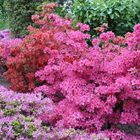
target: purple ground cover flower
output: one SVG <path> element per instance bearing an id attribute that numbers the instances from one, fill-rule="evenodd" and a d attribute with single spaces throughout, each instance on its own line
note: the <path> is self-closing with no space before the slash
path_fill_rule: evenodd
<path id="1" fill-rule="evenodd" d="M 72 128 L 68 129 L 56 128 L 54 128 L 46 124 L 41 120 L 39 116 L 47 110 L 52 110 L 53 108 L 53 104 L 51 100 L 47 98 L 44 98 L 41 93 L 33 94 L 35 93 L 25 94 L 21 93 L 17 93 L 7 89 L 2 86 L 0 86 L 0 139 L 4 139 L 11 140 L 15 139 L 20 140 L 31 140 L 29 139 L 38 140 L 61 140 L 65 138 L 67 140 L 90 140 L 102 138 L 104 140 L 109 140 L 102 134 L 89 134 L 84 131 L 76 130 Z"/>

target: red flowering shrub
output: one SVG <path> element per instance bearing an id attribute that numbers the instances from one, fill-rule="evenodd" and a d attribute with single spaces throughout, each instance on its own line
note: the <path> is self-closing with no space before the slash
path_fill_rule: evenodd
<path id="1" fill-rule="evenodd" d="M 85 40 L 90 38 L 89 34 L 84 33 L 85 30 L 89 30 L 89 26 L 78 23 L 79 30 L 71 27 L 72 21 L 61 18 L 55 14 L 51 13 L 54 6 L 54 4 L 50 4 L 43 7 L 43 11 L 42 15 L 33 15 L 33 21 L 41 27 L 38 28 L 29 27 L 31 34 L 26 36 L 21 46 L 11 52 L 12 57 L 8 59 L 7 64 L 8 70 L 5 74 L 8 80 L 11 81 L 11 86 L 14 90 L 23 91 L 34 90 L 37 92 L 41 91 L 54 101 L 55 107 L 41 116 L 43 120 L 45 120 L 51 124 L 60 127 L 72 127 L 85 129 L 85 128 L 97 130 L 103 130 L 111 127 L 116 124 L 140 124 L 140 79 L 140 24 L 136 25 L 133 33 L 129 33 L 124 37 L 115 37 L 113 32 L 102 32 L 99 37 L 92 40 L 93 46 L 89 48 Z M 45 13 L 46 9 L 49 13 Z M 36 82 L 40 82 L 37 86 Z"/>
<path id="2" fill-rule="evenodd" d="M 76 31 L 76 29 L 71 27 L 72 21 L 65 19 L 63 19 L 53 13 L 53 8 L 57 5 L 53 3 L 50 4 L 46 5 L 43 6 L 43 12 L 39 15 L 34 15 L 32 16 L 32 20 L 40 27 L 38 28 L 34 28 L 31 26 L 28 27 L 29 31 L 30 31 L 30 35 L 28 35 L 23 39 L 23 43 L 17 48 L 12 48 L 11 51 L 11 57 L 9 57 L 7 61 L 7 65 L 8 71 L 4 74 L 7 79 L 8 80 L 9 80 L 11 84 L 11 88 L 16 91 L 20 91 L 24 92 L 33 90 L 37 85 L 42 83 L 44 81 L 40 80 L 37 80 L 34 75 L 36 71 L 42 69 L 46 65 L 52 61 L 53 63 L 53 58 L 49 59 L 50 55 L 54 55 L 54 57 L 59 53 L 63 54 L 65 61 L 73 61 L 73 59 L 78 59 L 79 55 L 81 55 L 82 54 L 78 54 L 76 49 L 80 48 L 82 50 L 81 51 L 88 47 L 86 43 L 85 39 L 90 37 L 89 35 L 85 34 L 80 31 Z M 65 43 L 64 41 L 63 43 L 63 34 L 66 39 Z M 68 39 L 70 35 L 74 37 L 70 39 Z M 75 50 L 73 50 L 73 49 L 75 44 Z M 68 34 L 67 36 L 65 35 Z"/>

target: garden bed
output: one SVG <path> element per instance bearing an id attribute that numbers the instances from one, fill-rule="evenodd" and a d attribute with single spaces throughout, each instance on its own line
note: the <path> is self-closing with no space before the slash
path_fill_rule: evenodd
<path id="1" fill-rule="evenodd" d="M 22 38 L 12 38 L 10 31 L 6 30 L 0 32 L 0 138 L 11 139 L 30 139 L 41 140 L 45 139 L 54 140 L 97 140 L 101 139 L 106 140 L 140 140 L 140 85 L 140 24 L 135 25 L 132 32 L 129 32 L 122 36 L 118 36 L 113 32 L 108 30 L 108 24 L 104 23 L 104 24 L 96 28 L 97 34 L 96 38 L 90 34 L 91 32 L 90 26 L 79 22 L 75 24 L 71 19 L 61 17 L 54 13 L 54 8 L 58 6 L 53 2 L 42 7 L 43 12 L 31 16 L 35 26 L 29 26 L 28 28 L 29 34 Z"/>

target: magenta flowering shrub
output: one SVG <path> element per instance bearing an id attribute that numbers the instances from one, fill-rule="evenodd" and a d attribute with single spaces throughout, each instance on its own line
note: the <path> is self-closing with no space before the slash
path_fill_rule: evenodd
<path id="1" fill-rule="evenodd" d="M 36 72 L 36 77 L 45 82 L 43 85 L 35 89 L 36 92 L 40 91 L 46 94 L 50 98 L 54 101 L 55 107 L 53 112 L 48 112 L 42 115 L 42 119 L 45 120 L 55 126 L 68 128 L 70 127 L 83 129 L 102 130 L 111 128 L 112 129 L 114 125 L 119 124 L 131 124 L 140 125 L 140 56 L 140 24 L 135 25 L 133 33 L 127 33 L 125 37 L 115 37 L 114 33 L 112 32 L 101 33 L 100 36 L 92 41 L 93 47 L 88 48 L 86 43 L 83 40 L 85 35 L 78 31 L 74 31 L 57 33 L 56 36 L 58 43 L 68 44 L 67 48 L 65 48 L 60 51 L 57 50 L 53 51 L 47 48 L 43 51 L 50 54 L 49 60 L 47 65 L 43 69 Z M 70 61 L 65 61 L 63 53 L 67 54 L 70 58 L 77 58 Z"/>
<path id="2" fill-rule="evenodd" d="M 21 39 L 17 38 L 15 39 L 11 38 L 11 35 L 9 30 L 2 30 L 4 31 L 0 31 L 0 73 L 1 73 L 3 72 L 5 67 L 6 67 L 6 61 L 10 55 L 11 54 L 10 51 L 11 48 L 15 48 L 19 46 L 19 45 L 22 41 Z"/>
<path id="3" fill-rule="evenodd" d="M 18 47 L 19 45 L 22 41 L 23 40 L 16 38 L 18 39 L 11 39 L 7 38 L 0 41 L 1 44 L 0 45 L 0 57 L 2 57 L 6 62 L 7 59 L 10 55 L 10 48 Z"/>
<path id="4" fill-rule="evenodd" d="M 139 136 L 136 136 L 128 134 L 127 135 L 124 133 L 120 131 L 113 131 L 115 132 L 111 131 L 106 130 L 106 131 L 103 132 L 104 136 L 105 136 L 110 140 L 139 140 L 140 138 Z"/>
<path id="5" fill-rule="evenodd" d="M 7 59 L 10 54 L 10 48 L 13 47 L 18 47 L 19 45 L 22 41 L 20 38 L 13 39 L 15 38 L 12 39 L 11 34 L 9 30 L 2 30 L 4 31 L 0 31 L 0 57 L 4 58 L 2 59 Z"/>

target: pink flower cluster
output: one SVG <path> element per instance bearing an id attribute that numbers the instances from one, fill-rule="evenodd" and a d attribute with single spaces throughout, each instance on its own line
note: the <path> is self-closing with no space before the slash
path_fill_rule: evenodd
<path id="1" fill-rule="evenodd" d="M 102 33 L 97 39 L 93 39 L 92 44 L 93 42 L 94 47 L 88 48 L 88 46 L 84 40 L 90 37 L 88 36 L 90 35 L 84 34 L 79 31 L 60 32 L 56 34 L 56 39 L 58 43 L 63 43 L 61 51 L 55 50 L 51 50 L 47 48 L 44 51 L 49 54 L 49 58 L 48 63 L 43 69 L 36 72 L 36 77 L 43 81 L 44 81 L 44 85 L 36 88 L 35 91 L 41 91 L 44 93 L 55 102 L 55 108 L 53 112 L 44 114 L 41 118 L 58 127 L 68 127 L 81 128 L 85 129 L 86 128 L 96 130 L 101 130 L 106 126 L 120 123 L 121 124 L 133 124 L 140 125 L 140 114 L 139 110 L 140 104 L 140 49 L 140 41 L 138 38 L 140 35 L 140 24 L 137 24 L 134 28 L 134 32 L 130 35 L 124 38 L 122 37 L 115 37 L 114 33 L 110 32 Z M 67 60 L 64 56 L 68 56 Z M 135 39 L 131 40 L 132 36 Z M 120 48 L 120 45 L 125 46 Z M 99 47 L 100 43 L 102 45 Z"/>
<path id="2" fill-rule="evenodd" d="M 126 37 L 128 36 L 127 41 L 126 39 L 126 43 L 127 43 L 129 48 L 132 49 L 136 48 L 137 49 L 138 48 L 139 50 L 140 46 L 140 23 L 136 25 L 135 25 L 134 29 L 134 33 L 128 33 L 127 32 Z"/>
<path id="3" fill-rule="evenodd" d="M 113 32 L 111 31 L 106 32 L 104 34 L 104 32 L 100 34 L 100 39 L 103 41 L 107 41 L 107 42 L 111 39 L 115 38 L 115 36 Z"/>
<path id="4" fill-rule="evenodd" d="M 5 60 L 9 57 L 10 53 L 10 48 L 13 47 L 18 47 L 19 45 L 22 41 L 20 38 L 12 39 L 11 34 L 9 30 L 2 30 L 4 31 L 0 31 L 0 57 L 4 59 Z"/>

